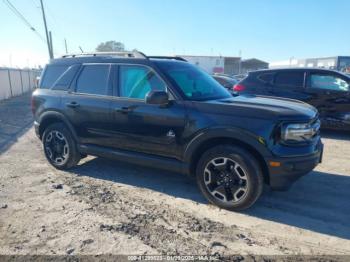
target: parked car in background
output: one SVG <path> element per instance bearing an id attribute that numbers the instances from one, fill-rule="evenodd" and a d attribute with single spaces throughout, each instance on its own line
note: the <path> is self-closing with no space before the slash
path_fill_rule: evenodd
<path id="1" fill-rule="evenodd" d="M 247 78 L 247 74 L 240 74 L 236 75 L 233 75 L 233 77 L 239 81 L 243 80 L 246 76 Z"/>
<path id="2" fill-rule="evenodd" d="M 160 168 L 194 176 L 202 193 L 212 203 L 229 210 L 242 210 L 252 206 L 262 193 L 264 183 L 269 184 L 272 189 L 286 189 L 295 181 L 312 170 L 322 159 L 323 147 L 318 129 L 320 125 L 316 108 L 295 100 L 257 97 L 234 97 L 209 75 L 197 67 L 176 57 L 150 57 L 138 52 L 125 53 L 101 53 L 74 55 L 66 55 L 61 58 L 51 60 L 43 72 L 39 87 L 32 95 L 32 107 L 36 134 L 41 139 L 45 155 L 50 164 L 59 169 L 68 169 L 74 167 L 84 156 L 91 155 L 111 158 L 126 162 Z"/>
<path id="3" fill-rule="evenodd" d="M 216 81 L 220 83 L 220 84 L 231 92 L 233 91 L 233 87 L 238 83 L 238 82 L 239 81 L 234 78 L 227 75 L 224 75 L 214 74 L 213 77 Z"/>
<path id="4" fill-rule="evenodd" d="M 234 94 L 252 94 L 290 98 L 300 100 L 310 104 L 317 108 L 324 128 L 350 130 L 350 77 L 344 74 L 331 70 L 311 68 L 297 68 L 295 69 L 286 69 L 262 70 L 249 73 L 248 77 L 238 83 L 234 88 Z"/>

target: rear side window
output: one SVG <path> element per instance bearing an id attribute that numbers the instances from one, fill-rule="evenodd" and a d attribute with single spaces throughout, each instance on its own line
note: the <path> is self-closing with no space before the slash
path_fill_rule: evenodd
<path id="1" fill-rule="evenodd" d="M 259 80 L 264 83 L 271 83 L 273 82 L 274 74 L 275 73 L 266 73 L 262 74 L 257 77 L 258 79 Z"/>
<path id="2" fill-rule="evenodd" d="M 78 65 L 73 65 L 68 68 L 58 79 L 53 85 L 52 89 L 57 90 L 67 90 L 69 87 L 74 77 L 78 71 L 80 67 L 80 65 L 76 64 Z"/>
<path id="3" fill-rule="evenodd" d="M 44 89 L 48 89 L 52 87 L 53 85 L 63 73 L 67 70 L 69 66 L 67 65 L 48 65 L 45 69 L 45 71 L 42 79 L 40 84 L 40 88 Z"/>
<path id="4" fill-rule="evenodd" d="M 275 78 L 275 85 L 279 86 L 294 87 L 303 87 L 304 85 L 304 72 L 300 71 L 302 72 L 278 72 Z"/>
<path id="5" fill-rule="evenodd" d="M 164 82 L 156 75 L 154 71 L 146 67 L 142 66 L 120 66 L 120 96 L 123 97 L 133 98 L 140 99 L 145 99 L 148 92 L 156 90 L 162 91 L 166 91 L 166 87 Z"/>
<path id="6" fill-rule="evenodd" d="M 98 95 L 108 95 L 108 86 L 110 69 L 110 65 L 106 64 L 102 65 L 85 65 L 81 72 L 77 81 L 76 88 L 76 92 L 79 93 Z"/>

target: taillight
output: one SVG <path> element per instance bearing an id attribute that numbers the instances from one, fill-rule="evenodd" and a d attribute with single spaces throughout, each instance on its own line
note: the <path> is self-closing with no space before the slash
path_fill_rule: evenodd
<path id="1" fill-rule="evenodd" d="M 234 91 L 241 92 L 239 91 L 244 91 L 245 90 L 245 86 L 241 84 L 236 84 L 235 86 L 234 84 L 233 91 Z"/>

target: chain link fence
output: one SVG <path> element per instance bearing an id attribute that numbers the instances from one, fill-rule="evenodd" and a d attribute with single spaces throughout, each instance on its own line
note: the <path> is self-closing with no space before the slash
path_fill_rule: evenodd
<path id="1" fill-rule="evenodd" d="M 36 85 L 36 81 L 37 77 L 41 75 L 41 70 L 33 69 L 26 69 L 4 68 L 0 68 L 0 101 L 6 99 L 23 94 L 32 90 L 33 90 Z"/>

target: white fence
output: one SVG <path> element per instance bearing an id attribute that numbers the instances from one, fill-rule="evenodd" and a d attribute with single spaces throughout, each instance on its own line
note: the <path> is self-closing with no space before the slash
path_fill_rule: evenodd
<path id="1" fill-rule="evenodd" d="M 0 69 L 0 101 L 6 99 L 23 94 L 31 90 L 35 87 L 36 83 L 36 77 L 40 75 L 40 70 L 28 69 L 1 68 Z"/>

